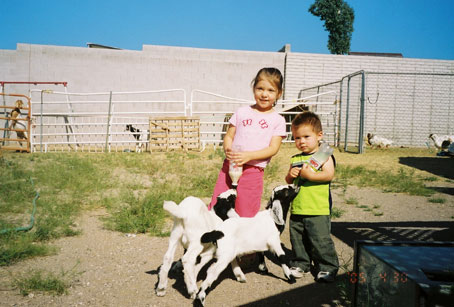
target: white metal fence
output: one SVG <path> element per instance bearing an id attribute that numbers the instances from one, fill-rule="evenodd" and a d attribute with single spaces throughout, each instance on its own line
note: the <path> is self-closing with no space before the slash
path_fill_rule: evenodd
<path id="1" fill-rule="evenodd" d="M 183 89 L 172 89 L 172 90 L 129 92 L 75 93 L 40 90 L 31 90 L 33 122 L 31 136 L 31 145 L 32 151 L 89 151 L 97 152 L 104 151 L 137 151 L 139 145 L 147 145 L 149 134 L 149 117 L 164 116 L 194 116 L 200 118 L 200 140 L 203 148 L 208 144 L 221 144 L 228 125 L 228 120 L 240 105 L 252 105 L 254 101 L 229 97 L 200 90 L 193 90 L 187 102 L 186 93 Z M 306 108 L 322 105 L 326 108 L 318 113 L 325 118 L 326 125 L 325 134 L 334 142 L 336 138 L 338 109 L 336 93 L 330 91 L 325 93 L 319 93 L 294 100 L 279 101 L 276 107 L 277 111 L 286 118 L 288 136 L 284 142 L 291 142 L 290 124 L 294 116 Z M 140 131 L 132 132 L 126 130 L 126 125 L 131 125 Z"/>
<path id="2" fill-rule="evenodd" d="M 149 127 L 149 120 L 150 116 L 172 115 L 177 116 L 187 115 L 185 90 L 180 89 L 171 90 L 127 92 L 80 93 L 54 92 L 42 90 L 32 91 L 32 109 L 33 119 L 31 143 L 32 151 L 117 151 L 132 150 L 139 145 L 147 143 L 147 131 Z M 130 125 L 139 130 L 134 133 L 126 130 L 126 125 Z M 134 138 L 134 134 L 138 135 L 138 139 Z"/>

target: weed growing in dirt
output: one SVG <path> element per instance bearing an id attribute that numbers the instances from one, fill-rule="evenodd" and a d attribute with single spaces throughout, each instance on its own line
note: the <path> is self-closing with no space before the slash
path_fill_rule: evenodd
<path id="1" fill-rule="evenodd" d="M 351 197 L 347 199 L 346 202 L 347 204 L 352 205 L 356 205 L 354 206 L 358 205 L 358 200 L 355 198 Z"/>
<path id="2" fill-rule="evenodd" d="M 429 202 L 434 203 L 442 204 L 446 202 L 446 199 L 437 197 L 432 198 L 428 199 Z"/>
<path id="3" fill-rule="evenodd" d="M 374 216 L 382 216 L 384 213 L 380 211 L 376 211 L 376 209 L 378 209 L 382 206 L 375 204 L 372 207 L 373 211 L 372 209 L 372 212 Z"/>
<path id="4" fill-rule="evenodd" d="M 126 233 L 144 233 L 149 232 L 153 235 L 159 236 L 168 235 L 167 233 L 163 233 L 162 230 L 165 223 L 165 213 L 162 207 L 163 201 L 182 197 L 180 192 L 176 188 L 169 185 L 162 184 L 162 185 L 152 187 L 152 190 L 143 197 L 135 196 L 130 190 L 123 193 L 120 198 L 122 206 L 118 208 L 114 207 L 111 208 L 112 215 L 104 219 L 108 229 L 114 230 Z"/>
<path id="5" fill-rule="evenodd" d="M 345 210 L 335 207 L 332 207 L 331 214 L 331 218 L 333 219 L 340 218 L 345 212 Z"/>
<path id="6" fill-rule="evenodd" d="M 18 234 L 13 232 L 1 235 L 0 238 L 0 266 L 7 266 L 15 263 L 21 260 L 38 256 L 44 256 L 54 254 L 56 250 L 53 247 L 42 244 L 36 243 L 35 244 L 33 234 L 26 233 L 22 233 Z"/>
<path id="7" fill-rule="evenodd" d="M 76 276 L 82 273 L 75 271 L 77 264 L 74 267 L 67 271 L 62 270 L 58 275 L 52 272 L 47 272 L 43 270 L 31 270 L 14 279 L 13 286 L 17 287 L 22 295 L 26 296 L 32 293 L 45 293 L 55 295 L 59 295 L 66 294 L 68 289 L 72 284 Z"/>

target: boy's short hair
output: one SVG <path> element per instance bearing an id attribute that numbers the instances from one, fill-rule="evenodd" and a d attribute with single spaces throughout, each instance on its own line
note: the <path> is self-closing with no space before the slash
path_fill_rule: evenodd
<path id="1" fill-rule="evenodd" d="M 321 121 L 318 115 L 314 113 L 309 111 L 305 111 L 305 112 L 300 113 L 293 119 L 292 124 L 292 128 L 295 128 L 302 125 L 309 125 L 313 128 L 314 132 L 318 133 L 318 132 L 322 131 L 322 126 Z"/>

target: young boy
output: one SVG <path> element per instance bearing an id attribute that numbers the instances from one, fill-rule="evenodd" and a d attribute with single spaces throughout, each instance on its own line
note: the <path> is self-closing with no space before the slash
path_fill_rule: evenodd
<path id="1" fill-rule="evenodd" d="M 334 176 L 335 166 L 332 155 L 318 171 L 314 171 L 306 162 L 302 167 L 290 167 L 285 179 L 287 183 L 294 183 L 301 186 L 299 193 L 292 203 L 290 221 L 290 236 L 294 257 L 291 262 L 294 277 L 301 277 L 310 270 L 311 259 L 314 263 L 314 267 L 316 274 L 316 282 L 333 282 L 339 267 L 338 259 L 333 242 L 330 235 L 330 210 L 331 206 L 330 183 Z M 323 136 L 321 121 L 317 115 L 311 112 L 304 112 L 297 115 L 292 122 L 292 132 L 296 147 L 302 152 L 291 157 L 291 164 L 298 162 L 309 160 L 319 147 L 319 143 Z"/>

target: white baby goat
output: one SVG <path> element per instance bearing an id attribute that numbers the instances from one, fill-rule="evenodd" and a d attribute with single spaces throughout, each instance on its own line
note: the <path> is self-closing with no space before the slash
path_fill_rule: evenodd
<path id="1" fill-rule="evenodd" d="M 371 147 L 376 147 L 380 148 L 382 147 L 387 148 L 393 143 L 391 140 L 368 133 L 367 135 L 367 139 L 368 143 Z"/>
<path id="2" fill-rule="evenodd" d="M 285 219 L 291 202 L 298 193 L 299 188 L 293 185 L 285 185 L 274 188 L 266 210 L 260 211 L 254 218 L 238 218 L 225 220 L 213 231 L 203 234 L 200 241 L 205 244 L 212 244 L 212 248 L 215 249 L 215 257 L 217 261 L 209 267 L 206 278 L 203 282 L 195 300 L 193 305 L 203 305 L 206 297 L 206 291 L 218 277 L 227 266 L 231 262 L 233 271 L 238 281 L 245 282 L 246 278 L 235 260 L 237 256 L 248 254 L 255 252 L 263 252 L 269 250 L 276 254 L 286 277 L 290 283 L 294 283 L 295 279 L 287 263 L 280 239 L 280 233 L 283 229 L 285 224 Z"/>
<path id="3" fill-rule="evenodd" d="M 168 249 L 163 258 L 163 263 L 160 268 L 158 278 L 158 283 L 155 290 L 158 297 L 166 295 L 166 289 L 168 281 L 168 273 L 173 261 L 175 252 L 178 245 L 181 244 L 186 250 L 182 258 L 185 283 L 189 294 L 194 300 L 197 290 L 196 278 L 199 271 L 208 261 L 212 259 L 212 249 L 205 255 L 204 246 L 200 243 L 200 238 L 203 233 L 212 230 L 224 220 L 231 217 L 239 217 L 234 208 L 236 197 L 236 190 L 231 189 L 221 194 L 217 197 L 217 202 L 211 211 L 208 210 L 206 204 L 198 198 L 190 196 L 186 198 L 178 205 L 172 201 L 165 201 L 163 207 L 167 211 L 174 217 L 174 223 L 169 240 L 169 244 Z M 200 261 L 196 266 L 197 256 L 202 256 Z"/>
<path id="4" fill-rule="evenodd" d="M 454 141 L 454 135 L 444 135 L 430 134 L 429 137 L 434 143 L 435 147 L 440 150 L 445 150 L 449 147 L 450 143 L 453 143 Z"/>

